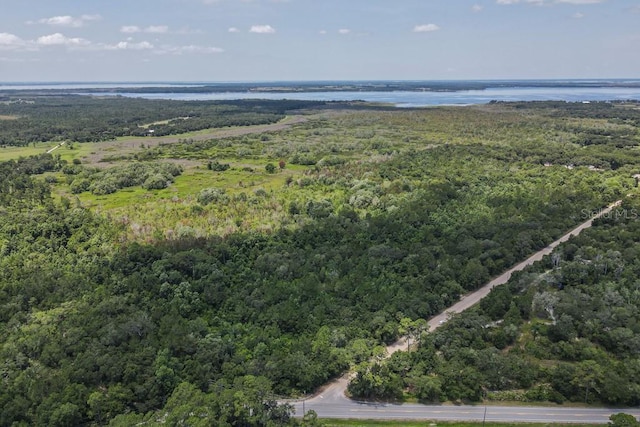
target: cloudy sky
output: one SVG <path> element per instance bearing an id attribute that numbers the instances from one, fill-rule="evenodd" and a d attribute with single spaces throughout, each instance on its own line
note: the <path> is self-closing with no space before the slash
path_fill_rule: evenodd
<path id="1" fill-rule="evenodd" d="M 104 0 L 2 0 L 3 5 L 0 17 L 0 82 L 41 81 L 243 81 L 310 80 L 568 78 L 640 78 L 640 0 Z"/>

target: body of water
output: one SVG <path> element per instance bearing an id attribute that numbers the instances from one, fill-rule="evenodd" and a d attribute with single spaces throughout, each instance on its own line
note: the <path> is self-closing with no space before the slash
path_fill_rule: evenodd
<path id="1" fill-rule="evenodd" d="M 399 107 L 419 107 L 443 105 L 461 105 L 484 104 L 493 101 L 546 101 L 551 100 L 573 102 L 606 101 L 635 100 L 640 101 L 640 88 L 491 88 L 483 90 L 468 90 L 452 92 L 426 92 L 406 91 L 379 92 L 272 92 L 186 93 L 154 93 L 146 94 L 122 92 L 108 93 L 114 95 L 152 99 L 193 100 L 224 100 L 247 99 L 264 99 L 277 100 L 281 99 L 304 100 L 333 101 L 362 101 L 393 104 Z M 105 95 L 105 93 L 95 93 L 95 95 Z"/>
<path id="2" fill-rule="evenodd" d="M 38 84 L 28 83 L 0 84 L 0 90 L 63 90 L 71 94 L 76 90 L 83 95 L 132 97 L 154 99 L 191 100 L 282 99 L 329 101 L 362 101 L 391 104 L 401 107 L 419 107 L 443 105 L 462 105 L 483 104 L 493 101 L 563 101 L 572 102 L 640 100 L 640 87 L 578 87 L 558 87 L 550 81 L 550 88 L 539 84 L 534 87 L 528 87 L 521 82 L 513 87 L 490 87 L 478 90 L 438 91 L 308 91 L 294 91 L 262 92 L 255 90 L 244 92 L 191 92 L 186 91 L 174 92 L 140 93 L 126 90 L 140 87 L 157 88 L 167 87 L 194 88 L 203 87 L 204 83 L 183 83 L 179 82 L 153 83 L 43 83 Z M 91 89 L 110 89 L 110 91 L 91 92 Z"/>

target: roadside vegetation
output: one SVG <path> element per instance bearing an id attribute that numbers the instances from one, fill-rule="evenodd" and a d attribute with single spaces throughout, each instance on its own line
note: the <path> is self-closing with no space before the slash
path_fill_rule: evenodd
<path id="1" fill-rule="evenodd" d="M 268 425 L 316 423 L 317 419 L 292 420 L 289 406 L 276 404 L 276 397 L 303 395 L 353 366 L 362 374 L 351 387 L 352 394 L 374 398 L 401 398 L 407 394 L 423 400 L 518 400 L 527 393 L 558 392 L 539 399 L 634 404 L 639 386 L 636 316 L 638 300 L 634 296 L 636 217 L 602 222 L 570 249 L 514 279 L 474 312 L 456 317 L 437 334 L 421 336 L 417 350 L 374 365 L 365 364 L 396 338 L 524 257 L 550 243 L 590 212 L 637 191 L 634 176 L 639 170 L 637 110 L 626 104 L 571 105 L 550 103 L 414 110 L 304 110 L 305 120 L 273 132 L 194 139 L 184 135 L 149 145 L 147 136 L 120 153 L 115 142 L 65 144 L 52 153 L 0 162 L 0 358 L 3 362 L 0 392 L 0 425 L 126 425 L 163 420 L 170 424 Z M 561 370 L 570 389 L 558 390 L 551 378 Z M 27 112 L 8 109 L 0 114 L 24 116 Z M 367 374 L 385 388 L 367 386 Z M 544 304 L 552 300 L 556 324 Z M 597 378 L 580 374 L 596 366 Z M 630 212 L 637 207 L 631 198 L 623 208 Z M 146 124 L 164 117 L 145 117 Z"/>
<path id="2" fill-rule="evenodd" d="M 425 402 L 482 400 L 520 402 L 570 402 L 619 406 L 637 406 L 640 402 L 640 352 L 638 307 L 640 294 L 637 281 L 640 221 L 640 202 L 634 197 L 603 218 L 595 221 L 594 227 L 562 245 L 542 261 L 514 275 L 508 284 L 495 289 L 473 310 L 454 316 L 435 333 L 422 335 L 414 352 L 394 354 L 389 361 L 361 366 L 357 378 L 348 386 L 352 394 L 367 397 L 403 398 L 403 392 Z"/>

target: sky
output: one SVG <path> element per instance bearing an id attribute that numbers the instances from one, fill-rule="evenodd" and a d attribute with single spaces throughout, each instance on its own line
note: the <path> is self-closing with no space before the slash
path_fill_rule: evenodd
<path id="1" fill-rule="evenodd" d="M 103 0 L 0 0 L 0 82 L 26 82 L 169 81 L 206 82 L 320 80 L 440 80 L 495 79 L 640 78 L 640 0 Z"/>

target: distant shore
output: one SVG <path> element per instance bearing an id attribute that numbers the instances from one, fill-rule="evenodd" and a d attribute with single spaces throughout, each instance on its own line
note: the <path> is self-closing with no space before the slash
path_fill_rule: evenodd
<path id="1" fill-rule="evenodd" d="M 468 80 L 446 81 L 442 80 L 406 81 L 316 81 L 248 82 L 90 82 L 0 83 L 0 93 L 11 93 L 27 91 L 31 93 L 37 92 L 50 94 L 67 93 L 71 90 L 75 93 L 117 93 L 122 92 L 143 94 L 166 93 L 285 93 L 328 92 L 394 92 L 398 91 L 421 92 L 449 92 L 509 88 L 640 88 L 640 79 L 597 79 L 595 80 Z"/>

